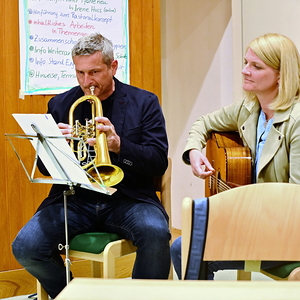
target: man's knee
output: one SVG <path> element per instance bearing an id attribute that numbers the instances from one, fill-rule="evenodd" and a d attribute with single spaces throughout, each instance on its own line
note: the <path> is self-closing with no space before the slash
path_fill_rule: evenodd
<path id="1" fill-rule="evenodd" d="M 158 251 L 163 247 L 169 247 L 171 236 L 169 229 L 166 227 L 158 227 L 154 225 L 150 226 L 146 227 L 148 228 L 143 229 L 135 241 L 136 246 L 139 247 L 146 247 L 150 250 L 151 249 L 157 249 Z"/>
<path id="2" fill-rule="evenodd" d="M 26 245 L 22 245 L 19 240 L 18 237 L 13 241 L 12 246 L 12 252 L 14 256 L 17 260 L 18 261 L 22 264 L 20 261 L 25 256 L 24 252 Z"/>
<path id="3" fill-rule="evenodd" d="M 26 264 L 26 261 L 30 261 L 34 255 L 36 248 L 34 245 L 35 244 L 29 241 L 31 240 L 24 239 L 20 233 L 19 233 L 15 239 L 12 244 L 12 252 L 15 257 L 20 264 L 22 265 Z"/>

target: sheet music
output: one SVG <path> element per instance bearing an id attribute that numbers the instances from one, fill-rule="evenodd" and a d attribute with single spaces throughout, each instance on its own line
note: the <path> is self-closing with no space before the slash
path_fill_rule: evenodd
<path id="1" fill-rule="evenodd" d="M 56 159 L 56 162 L 53 161 L 45 149 L 40 143 L 38 138 L 31 139 L 31 143 L 45 166 L 53 179 L 58 180 L 62 180 L 62 182 L 69 181 L 73 183 L 79 183 L 83 185 L 82 187 L 104 193 L 112 194 L 115 190 L 114 188 L 104 188 L 95 184 L 91 184 L 85 172 L 80 165 L 75 155 L 64 137 L 58 127 L 51 114 L 13 114 L 13 116 L 16 120 L 26 135 L 38 136 L 33 127 L 35 125 L 46 139 L 47 143 Z M 59 169 L 62 169 L 67 176 L 61 173 Z M 57 167 L 58 164 L 60 168 Z"/>

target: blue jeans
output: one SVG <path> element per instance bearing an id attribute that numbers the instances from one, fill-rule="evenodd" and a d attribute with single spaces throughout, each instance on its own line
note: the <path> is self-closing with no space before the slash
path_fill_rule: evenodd
<path id="1" fill-rule="evenodd" d="M 93 200 L 81 199 L 75 196 L 68 196 L 68 234 L 70 239 L 75 236 L 82 233 L 99 231 L 116 233 L 132 241 L 137 248 L 136 257 L 132 278 L 143 279 L 167 279 L 170 267 L 170 252 L 169 241 L 171 237 L 167 221 L 161 210 L 154 205 L 145 203 L 128 198 L 122 200 L 107 196 L 108 200 Z M 64 209 L 63 202 L 56 202 L 37 212 L 19 232 L 13 243 L 13 254 L 21 265 L 30 273 L 37 278 L 50 296 L 54 299 L 66 284 L 66 272 L 63 261 L 59 254 L 58 244 L 65 244 Z"/>
<path id="2" fill-rule="evenodd" d="M 244 268 L 244 261 L 209 261 L 207 267 L 207 280 L 213 280 L 214 278 L 214 272 L 216 272 L 220 270 L 243 270 Z M 181 264 L 181 237 L 178 237 L 173 243 L 171 247 L 171 256 L 174 267 L 174 268 L 179 279 L 183 278 L 182 277 Z M 287 261 L 283 262 L 277 261 L 262 261 L 261 265 L 261 269 L 267 270 L 267 269 L 279 266 L 288 263 Z"/>

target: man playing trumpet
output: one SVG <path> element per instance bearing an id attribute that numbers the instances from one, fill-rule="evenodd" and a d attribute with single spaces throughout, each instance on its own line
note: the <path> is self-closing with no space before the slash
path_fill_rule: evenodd
<path id="1" fill-rule="evenodd" d="M 155 176 L 162 176 L 167 168 L 168 144 L 164 118 L 156 94 L 122 83 L 114 77 L 119 63 L 114 59 L 112 43 L 100 34 L 96 33 L 82 37 L 72 49 L 72 56 L 79 85 L 52 98 L 48 104 L 48 113 L 52 114 L 62 133 L 67 137 L 72 136 L 72 129 L 69 123 L 69 110 L 73 103 L 82 96 L 91 94 L 91 86 L 95 94 L 101 101 L 104 116 L 95 116 L 96 130 L 105 133 L 111 163 L 124 170 L 124 179 L 113 187 L 117 190 L 112 196 L 75 187 L 75 195 L 68 196 L 68 233 L 70 238 L 82 233 L 100 231 L 116 233 L 131 241 L 138 248 L 132 278 L 145 279 L 168 279 L 170 263 L 168 216 L 156 195 L 153 181 Z M 68 187 L 54 184 L 48 196 L 43 202 L 36 213 L 20 231 L 13 243 L 13 252 L 16 258 L 25 269 L 37 278 L 51 297 L 55 298 L 66 285 L 65 267 L 57 246 L 65 241 L 64 221 L 63 192 Z M 87 100 L 74 110 L 74 118 L 83 124 L 86 119 L 91 119 L 91 104 Z M 95 143 L 93 138 L 89 144 Z"/>

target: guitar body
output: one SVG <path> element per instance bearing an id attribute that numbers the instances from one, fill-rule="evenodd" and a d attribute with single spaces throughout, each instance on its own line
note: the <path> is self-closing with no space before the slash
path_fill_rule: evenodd
<path id="1" fill-rule="evenodd" d="M 215 174 L 206 179 L 205 186 L 205 196 L 208 197 L 225 190 L 231 188 L 252 183 L 252 160 L 250 150 L 251 149 L 244 147 L 240 138 L 238 132 L 220 132 L 222 133 L 213 132 L 211 139 L 207 142 L 206 151 L 206 155 L 215 170 Z"/>

